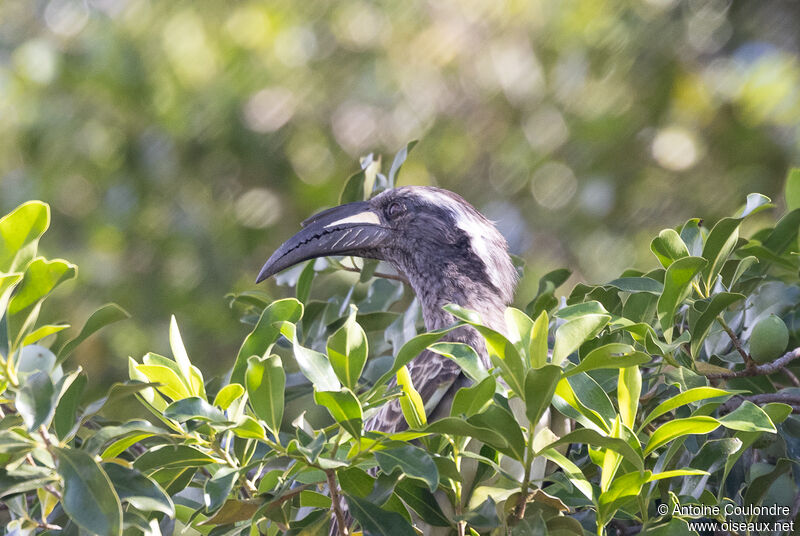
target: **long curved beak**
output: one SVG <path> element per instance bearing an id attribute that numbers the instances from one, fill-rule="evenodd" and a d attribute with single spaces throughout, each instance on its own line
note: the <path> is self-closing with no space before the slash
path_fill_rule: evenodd
<path id="1" fill-rule="evenodd" d="M 387 242 L 391 232 L 381 225 L 379 215 L 372 210 L 368 202 L 362 201 L 334 207 L 315 215 L 303 222 L 303 229 L 280 246 L 268 260 L 259 273 L 256 284 L 285 269 L 308 259 L 334 255 L 353 255 L 372 258 L 379 258 L 379 248 Z"/>

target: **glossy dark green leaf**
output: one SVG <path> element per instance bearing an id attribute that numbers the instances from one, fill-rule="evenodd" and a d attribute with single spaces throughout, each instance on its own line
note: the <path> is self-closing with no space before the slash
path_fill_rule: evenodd
<path id="1" fill-rule="evenodd" d="M 199 397 L 190 397 L 171 403 L 164 411 L 164 416 L 173 420 L 180 422 L 184 422 L 191 419 L 196 419 L 200 420 L 220 423 L 226 421 L 225 415 L 217 408 Z"/>
<path id="2" fill-rule="evenodd" d="M 56 405 L 57 393 L 50 377 L 47 373 L 41 371 L 30 374 L 24 378 L 16 399 L 16 406 L 23 419 L 28 430 L 33 432 L 43 425 L 47 427 L 54 414 Z"/>
<path id="3" fill-rule="evenodd" d="M 371 503 L 364 499 L 349 495 L 344 495 L 350 512 L 357 522 L 361 525 L 362 531 L 370 536 L 416 536 L 415 531 L 402 515 L 395 512 L 390 512 L 379 507 Z"/>
<path id="4" fill-rule="evenodd" d="M 57 352 L 58 360 L 59 363 L 66 359 L 76 347 L 93 334 L 104 327 L 113 323 L 130 318 L 130 314 L 116 304 L 110 303 L 103 306 L 92 313 L 77 336 L 63 344 Z"/>
<path id="5" fill-rule="evenodd" d="M 703 269 L 702 274 L 707 292 L 711 290 L 717 275 L 722 268 L 724 263 L 736 245 L 739 235 L 738 231 L 741 223 L 741 218 L 723 218 L 714 225 L 706 240 L 703 250 L 702 256 L 707 262 Z"/>
<path id="6" fill-rule="evenodd" d="M 648 453 L 669 442 L 686 435 L 697 434 L 707 434 L 719 427 L 720 423 L 718 420 L 708 416 L 695 416 L 691 417 L 671 420 L 663 424 L 652 433 L 648 441 L 644 453 Z"/>
<path id="7" fill-rule="evenodd" d="M 122 534 L 122 512 L 120 500 L 108 476 L 88 453 L 77 449 L 54 447 L 53 449 L 56 455 L 57 469 L 64 482 L 64 492 L 61 504 L 68 516 L 79 526 L 91 533 L 113 536 Z"/>
<path id="8" fill-rule="evenodd" d="M 730 413 L 719 418 L 719 423 L 729 429 L 747 432 L 775 432 L 776 430 L 774 425 L 767 414 L 758 406 L 751 401 L 745 400 L 740 406 Z"/>
<path id="9" fill-rule="evenodd" d="M 677 308 L 688 295 L 690 286 L 694 278 L 706 264 L 706 260 L 698 257 L 692 257 L 686 256 L 670 264 L 665 275 L 664 290 L 657 304 L 658 319 L 667 342 L 671 342 L 673 321 Z"/>
<path id="10" fill-rule="evenodd" d="M 222 467 L 213 476 L 206 481 L 204 488 L 203 498 L 205 506 L 208 512 L 213 512 L 222 506 L 228 498 L 239 475 L 238 470 L 230 467 Z"/>
<path id="11" fill-rule="evenodd" d="M 64 439 L 73 429 L 75 425 L 76 415 L 78 407 L 82 399 L 87 380 L 87 376 L 81 372 L 66 388 L 58 401 L 55 411 L 53 424 L 56 434 L 60 439 Z"/>
<path id="12" fill-rule="evenodd" d="M 334 419 L 341 424 L 343 428 L 349 432 L 354 438 L 358 438 L 361 434 L 363 423 L 363 412 L 358 398 L 349 389 L 345 388 L 340 391 L 318 391 L 314 393 L 314 399 L 317 404 L 325 407 Z"/>
<path id="13" fill-rule="evenodd" d="M 264 358 L 254 356 L 249 359 L 245 377 L 245 382 L 248 395 L 255 414 L 264 422 L 276 438 L 279 431 L 283 416 L 286 378 L 280 357 L 276 355 Z"/>
<path id="14" fill-rule="evenodd" d="M 498 445 L 491 445 L 502 452 L 520 461 L 524 459 L 525 441 L 519 425 L 514 417 L 509 411 L 497 404 L 492 404 L 482 413 L 468 418 L 469 423 L 482 428 L 487 428 L 494 431 L 503 437 L 509 447 L 501 447 Z"/>
<path id="15" fill-rule="evenodd" d="M 564 376 L 572 376 L 581 372 L 585 372 L 600 369 L 613 369 L 629 367 L 647 363 L 652 359 L 649 355 L 635 350 L 632 346 L 621 343 L 610 343 L 594 349 L 585 356 L 578 365 L 565 371 Z"/>
<path id="16" fill-rule="evenodd" d="M 537 369 L 529 369 L 526 375 L 525 384 L 525 393 L 526 415 L 532 426 L 536 425 L 550 404 L 557 385 L 562 375 L 562 371 L 561 367 L 554 365 L 546 365 Z"/>
<path id="17" fill-rule="evenodd" d="M 151 448 L 137 458 L 134 462 L 134 467 L 139 470 L 148 473 L 155 470 L 194 467 L 198 467 L 212 463 L 217 463 L 221 460 L 212 457 L 195 448 L 188 445 L 164 445 Z"/>
<path id="18" fill-rule="evenodd" d="M 551 362 L 555 365 L 560 365 L 568 355 L 575 351 L 586 341 L 596 336 L 607 324 L 612 317 L 607 314 L 587 314 L 569 320 L 558 328 L 555 333 L 555 343 Z"/>
<path id="19" fill-rule="evenodd" d="M 325 391 L 334 391 L 339 389 L 341 385 L 326 355 L 301 345 L 297 339 L 296 325 L 289 323 L 284 323 L 281 327 L 281 332 L 292 343 L 292 347 L 295 360 L 302 373 L 313 385 L 316 390 Z"/>
<path id="20" fill-rule="evenodd" d="M 404 344 L 398 352 L 390 369 L 385 373 L 376 381 L 376 385 L 383 385 L 393 378 L 401 367 L 406 365 L 420 353 L 427 348 L 437 342 L 454 328 L 446 328 L 448 329 L 439 330 L 423 333 L 414 337 Z"/>
<path id="21" fill-rule="evenodd" d="M 749 486 L 744 492 L 744 504 L 751 505 L 758 505 L 763 500 L 770 488 L 780 476 L 790 471 L 795 466 L 796 461 L 785 458 L 780 458 L 775 465 L 772 471 L 757 477 L 753 479 Z"/>
<path id="22" fill-rule="evenodd" d="M 626 277 L 613 280 L 604 285 L 614 287 L 622 291 L 634 293 L 639 292 L 644 292 L 659 295 L 663 292 L 663 284 L 653 279 L 646 277 Z"/>
<path id="23" fill-rule="evenodd" d="M 488 376 L 486 368 L 481 361 L 476 351 L 470 346 L 464 343 L 450 342 L 437 342 L 428 347 L 431 351 L 444 356 L 454 361 L 470 379 L 476 382 L 480 382 Z"/>
<path id="24" fill-rule="evenodd" d="M 443 527 L 452 525 L 451 521 L 447 518 L 436 500 L 436 497 L 426 488 L 416 485 L 411 479 L 402 479 L 396 485 L 394 491 L 400 499 L 424 521 L 430 525 Z"/>
<path id="25" fill-rule="evenodd" d="M 170 517 L 175 516 L 175 509 L 172 500 L 157 483 L 137 470 L 124 467 L 115 463 L 105 463 L 102 467 L 110 479 L 120 501 L 129 503 L 136 508 L 144 512 L 161 512 Z"/>
<path id="26" fill-rule="evenodd" d="M 702 302 L 705 308 L 701 309 L 700 302 L 694 302 L 692 314 L 689 315 L 689 329 L 691 333 L 691 352 L 693 357 L 697 357 L 702 344 L 708 334 L 718 315 L 720 314 L 733 304 L 744 299 L 745 295 L 725 292 L 715 294 L 708 302 Z"/>
<path id="27" fill-rule="evenodd" d="M 457 417 L 447 417 L 436 421 L 427 425 L 422 431 L 433 433 L 446 434 L 463 437 L 471 437 L 497 448 L 504 448 L 508 446 L 508 442 L 501 434 L 489 427 L 466 421 Z"/>
<path id="28" fill-rule="evenodd" d="M 271 346 L 278 338 L 280 334 L 279 322 L 287 322 L 296 323 L 303 315 L 303 304 L 293 297 L 273 302 L 264 309 L 255 327 L 245 339 L 238 353 L 231 375 L 231 382 L 244 385 L 244 378 L 247 367 L 247 361 L 252 355 L 262 356 L 266 354 Z"/>
<path id="29" fill-rule="evenodd" d="M 368 351 L 367 337 L 364 331 L 356 321 L 357 309 L 351 305 L 350 313 L 345 323 L 332 335 L 327 339 L 327 354 L 334 371 L 341 382 L 351 389 L 356 389 L 360 377 L 367 359 Z"/>
<path id="30" fill-rule="evenodd" d="M 550 444 L 547 448 L 551 448 L 572 443 L 582 443 L 596 447 L 610 449 L 618 453 L 640 471 L 644 471 L 644 460 L 625 440 L 606 436 L 589 429 L 579 429 L 565 435 L 556 441 Z"/>
<path id="31" fill-rule="evenodd" d="M 429 454 L 422 449 L 409 444 L 402 447 L 385 450 L 379 450 L 375 452 L 375 458 L 383 472 L 389 474 L 398 469 L 409 478 L 420 480 L 428 485 L 431 493 L 437 489 L 439 481 L 439 475 L 437 466 Z"/>
<path id="32" fill-rule="evenodd" d="M 481 412 L 485 407 L 493 398 L 496 387 L 496 381 L 493 376 L 489 375 L 480 382 L 472 386 L 459 389 L 454 396 L 451 408 L 451 416 L 464 415 L 468 417 L 474 414 Z"/>
<path id="33" fill-rule="evenodd" d="M 650 248 L 664 268 L 668 268 L 675 260 L 689 256 L 688 248 L 679 235 L 674 229 L 664 229 L 659 234 L 651 243 Z"/>

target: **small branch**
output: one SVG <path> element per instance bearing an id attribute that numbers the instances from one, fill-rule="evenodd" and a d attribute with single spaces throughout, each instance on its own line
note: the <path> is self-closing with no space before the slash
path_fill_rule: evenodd
<path id="1" fill-rule="evenodd" d="M 337 524 L 339 536 L 348 536 L 348 530 L 345 524 L 345 520 L 344 515 L 341 509 L 340 498 L 338 493 L 337 484 L 334 470 L 325 470 L 332 504 L 331 507 L 334 513 Z"/>
<path id="2" fill-rule="evenodd" d="M 753 402 L 755 404 L 764 404 L 776 402 L 786 404 L 792 406 L 794 413 L 800 413 L 800 395 L 796 394 L 780 393 L 762 393 L 764 394 L 748 395 L 744 396 L 740 395 L 734 396 L 720 407 L 720 414 L 724 414 L 729 413 L 738 407 L 745 400 Z"/>
<path id="3" fill-rule="evenodd" d="M 792 384 L 796 387 L 800 387 L 800 381 L 795 374 L 791 372 L 788 368 L 784 367 L 783 369 L 782 367 L 782 372 L 787 376 Z"/>
<path id="4" fill-rule="evenodd" d="M 402 275 L 385 273 L 375 271 L 372 276 L 388 279 L 396 280 L 401 282 L 407 285 L 410 285 L 409 281 Z M 355 273 L 360 273 L 363 271 L 361 269 L 354 267 L 350 267 L 342 264 L 338 267 L 344 270 Z"/>
<path id="5" fill-rule="evenodd" d="M 704 375 L 710 379 L 721 379 L 747 377 L 765 375 L 769 375 L 777 372 L 786 367 L 793 360 L 800 358 L 800 348 L 797 348 L 787 353 L 780 358 L 772 362 L 759 365 L 755 365 L 738 371 L 732 371 L 724 373 L 709 373 Z"/>
<path id="6" fill-rule="evenodd" d="M 749 369 L 756 366 L 750 355 L 745 351 L 739 339 L 727 324 L 722 317 L 722 315 L 718 315 L 717 318 L 718 321 L 730 338 L 734 346 L 743 358 L 746 368 Z"/>

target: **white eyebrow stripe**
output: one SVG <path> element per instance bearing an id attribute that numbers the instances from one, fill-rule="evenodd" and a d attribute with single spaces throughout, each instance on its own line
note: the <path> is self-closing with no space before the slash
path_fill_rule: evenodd
<path id="1" fill-rule="evenodd" d="M 327 228 L 338 225 L 350 223 L 358 223 L 379 225 L 380 221 L 377 215 L 371 211 L 366 211 L 349 216 L 333 222 L 324 227 Z"/>

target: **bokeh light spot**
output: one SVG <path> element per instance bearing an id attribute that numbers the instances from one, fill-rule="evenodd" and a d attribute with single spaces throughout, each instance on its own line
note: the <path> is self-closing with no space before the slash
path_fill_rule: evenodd
<path id="1" fill-rule="evenodd" d="M 244 106 L 243 114 L 245 123 L 251 130 L 261 133 L 267 133 L 276 131 L 290 120 L 295 110 L 295 100 L 292 93 L 287 89 L 280 87 L 261 89 L 248 99 Z"/>
<path id="2" fill-rule="evenodd" d="M 531 191 L 538 204 L 549 210 L 555 210 L 565 207 L 576 193 L 577 187 L 577 181 L 571 168 L 560 162 L 548 162 L 537 169 L 531 179 Z"/>
<path id="3" fill-rule="evenodd" d="M 668 127 L 658 132 L 653 140 L 652 149 L 652 155 L 659 165 L 671 171 L 681 171 L 691 168 L 696 162 L 699 155 L 698 143 L 694 135 L 686 129 L 681 127 Z"/>
<path id="4" fill-rule="evenodd" d="M 265 188 L 254 188 L 244 193 L 236 200 L 234 209 L 236 220 L 243 226 L 256 229 L 260 229 L 265 228 L 273 224 L 280 219 L 282 213 L 282 209 L 280 201 L 276 194 L 270 190 Z"/>

